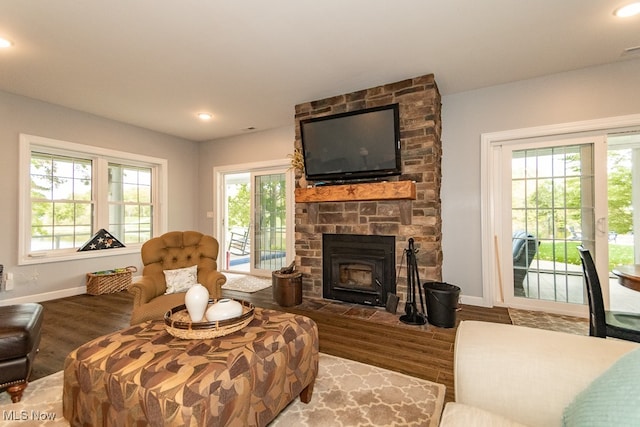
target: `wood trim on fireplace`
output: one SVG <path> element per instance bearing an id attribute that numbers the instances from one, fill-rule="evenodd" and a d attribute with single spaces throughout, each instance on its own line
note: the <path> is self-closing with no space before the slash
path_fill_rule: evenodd
<path id="1" fill-rule="evenodd" d="M 355 184 L 323 186 L 310 188 L 295 188 L 295 202 L 300 203 L 339 201 L 359 201 L 382 200 L 416 200 L 416 187 L 414 182 L 410 181 L 397 181 L 393 182 L 361 183 Z"/>

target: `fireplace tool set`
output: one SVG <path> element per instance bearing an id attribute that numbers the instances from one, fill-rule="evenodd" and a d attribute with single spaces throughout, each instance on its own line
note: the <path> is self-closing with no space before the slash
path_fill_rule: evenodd
<path id="1" fill-rule="evenodd" d="M 418 267 L 415 255 L 417 251 L 414 247 L 414 239 L 409 237 L 408 246 L 404 251 L 403 255 L 407 263 L 407 300 L 405 306 L 405 314 L 399 318 L 403 323 L 413 325 L 424 325 L 427 321 L 424 299 L 420 282 Z M 416 302 L 416 286 L 418 290 L 421 311 L 419 311 Z"/>

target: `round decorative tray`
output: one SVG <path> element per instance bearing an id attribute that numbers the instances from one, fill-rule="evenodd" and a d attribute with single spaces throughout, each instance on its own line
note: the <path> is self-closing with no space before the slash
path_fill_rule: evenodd
<path id="1" fill-rule="evenodd" d="M 241 300 L 235 300 L 242 304 L 243 310 L 243 314 L 237 317 L 218 321 L 192 322 L 184 304 L 173 308 L 165 313 L 164 320 L 168 333 L 178 338 L 185 339 L 200 339 L 213 338 L 227 335 L 242 329 L 250 323 L 254 316 L 254 305 L 249 302 Z M 209 304 L 215 303 L 217 299 L 210 299 Z"/>

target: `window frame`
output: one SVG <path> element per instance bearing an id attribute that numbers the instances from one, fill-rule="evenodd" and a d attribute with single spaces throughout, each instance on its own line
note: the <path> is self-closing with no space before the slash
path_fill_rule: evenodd
<path id="1" fill-rule="evenodd" d="M 167 169 L 168 161 L 165 159 L 43 137 L 25 134 L 19 134 L 20 149 L 19 172 L 19 208 L 18 265 L 35 264 L 139 253 L 142 243 L 128 244 L 123 248 L 115 248 L 107 250 L 78 252 L 76 248 L 31 252 L 31 188 L 30 171 L 31 155 L 34 150 L 50 154 L 77 157 L 91 158 L 93 162 L 92 172 L 95 207 L 93 215 L 93 234 L 102 228 L 108 229 L 109 220 L 108 179 L 108 163 L 117 162 L 132 166 L 148 167 L 152 169 L 152 198 L 153 202 L 152 237 L 160 235 L 167 231 L 167 202 L 168 177 Z"/>
<path id="2" fill-rule="evenodd" d="M 137 164 L 133 164 L 129 161 L 126 162 L 109 160 L 107 162 L 109 193 L 113 190 L 114 181 L 109 181 L 112 178 L 111 171 L 113 167 L 121 168 L 121 174 L 126 170 L 132 171 L 136 170 L 137 175 L 135 180 L 139 180 L 139 176 L 140 171 L 149 171 L 150 179 L 148 186 L 150 190 L 148 193 L 149 198 L 148 202 L 143 202 L 140 198 L 140 189 L 145 185 L 137 181 L 137 200 L 134 202 L 124 200 L 124 187 L 131 184 L 123 180 L 118 182 L 118 188 L 121 192 L 122 200 L 115 200 L 111 197 L 107 197 L 106 218 L 108 225 L 107 229 L 112 233 L 118 232 L 118 227 L 122 228 L 121 232 L 118 237 L 124 245 L 141 244 L 140 242 L 127 242 L 128 237 L 126 229 L 128 225 L 126 221 L 115 223 L 113 222 L 117 220 L 123 220 L 123 218 L 110 218 L 112 210 L 120 210 L 124 212 L 130 207 L 134 207 L 139 210 L 143 210 L 148 207 L 151 214 L 151 221 L 149 225 L 149 238 L 153 237 L 154 215 L 156 205 L 153 191 L 155 187 L 153 179 L 156 174 L 154 167 L 148 164 L 143 165 Z M 138 228 L 136 233 L 139 241 L 141 232 L 139 221 Z"/>

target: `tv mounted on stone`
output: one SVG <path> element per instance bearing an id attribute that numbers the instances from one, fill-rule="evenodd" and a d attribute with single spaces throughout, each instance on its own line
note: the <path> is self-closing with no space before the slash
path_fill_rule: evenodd
<path id="1" fill-rule="evenodd" d="M 397 103 L 383 106 L 326 116 L 307 119 L 300 122 L 301 137 L 306 179 L 312 181 L 334 183 L 383 179 L 390 176 L 401 174 L 399 107 Z"/>

